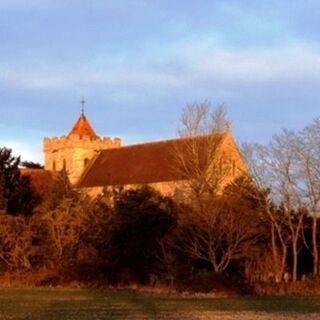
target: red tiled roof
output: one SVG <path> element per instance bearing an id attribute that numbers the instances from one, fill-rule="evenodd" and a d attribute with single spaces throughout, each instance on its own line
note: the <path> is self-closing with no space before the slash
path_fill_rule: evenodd
<path id="1" fill-rule="evenodd" d="M 197 138 L 176 139 L 150 143 L 129 146 L 113 149 L 102 150 L 90 163 L 77 184 L 78 187 L 91 187 L 117 185 L 140 184 L 181 180 L 185 179 L 179 170 L 175 170 L 176 160 L 174 153 L 177 147 L 185 149 L 190 141 L 200 140 L 200 144 L 197 142 L 198 146 L 200 145 L 199 153 L 206 154 L 202 151 L 206 148 L 208 139 L 205 137 L 195 137 Z M 220 144 L 225 134 L 217 134 L 214 139 L 217 141 L 216 147 Z"/>
<path id="2" fill-rule="evenodd" d="M 70 132 L 69 135 L 87 136 L 92 137 L 98 137 L 84 114 L 81 114 L 74 126 Z"/>

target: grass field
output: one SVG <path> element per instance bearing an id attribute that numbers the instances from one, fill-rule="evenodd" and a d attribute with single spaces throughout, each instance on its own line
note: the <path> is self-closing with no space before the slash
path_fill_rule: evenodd
<path id="1" fill-rule="evenodd" d="M 139 293 L 127 290 L 115 291 L 103 291 L 79 289 L 0 289 L 0 319 L 17 319 L 78 320 L 123 319 L 241 319 L 253 319 L 320 319 L 320 296 L 300 297 L 245 297 L 223 298 L 195 298 L 153 295 Z"/>

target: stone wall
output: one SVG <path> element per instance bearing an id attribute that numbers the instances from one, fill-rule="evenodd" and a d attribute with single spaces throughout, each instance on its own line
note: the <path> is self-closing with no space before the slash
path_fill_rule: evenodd
<path id="1" fill-rule="evenodd" d="M 222 161 L 222 170 L 224 171 L 224 175 L 222 175 L 221 189 L 223 189 L 226 185 L 235 180 L 241 176 L 248 174 L 248 170 L 245 162 L 238 147 L 233 138 L 231 132 L 228 132 L 225 137 L 223 141 L 219 147 L 217 153 Z"/>

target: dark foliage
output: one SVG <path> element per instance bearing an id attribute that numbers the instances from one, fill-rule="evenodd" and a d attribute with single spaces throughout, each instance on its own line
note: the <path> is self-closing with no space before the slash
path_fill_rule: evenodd
<path id="1" fill-rule="evenodd" d="M 134 189 L 123 192 L 117 195 L 114 208 L 118 226 L 113 235 L 111 249 L 112 247 L 115 264 L 115 268 L 121 272 L 126 272 L 143 284 L 148 282 L 151 274 L 157 274 L 159 271 L 159 258 L 161 255 L 160 241 L 170 230 L 176 223 L 176 219 L 173 201 L 168 197 L 164 197 L 151 188 L 146 186 L 139 189 Z"/>
<path id="2" fill-rule="evenodd" d="M 40 203 L 40 197 L 31 186 L 30 177 L 22 176 L 19 169 L 20 159 L 21 158 L 12 156 L 12 152 L 11 149 L 4 148 L 0 148 L 0 210 L 3 210 L 9 214 L 15 215 L 20 214 L 27 215 L 31 215 L 36 205 Z"/>
<path id="3" fill-rule="evenodd" d="M 8 214 L 18 214 L 20 213 L 29 216 L 33 213 L 34 209 L 41 201 L 40 197 L 32 187 L 31 188 L 30 177 L 26 176 L 20 176 L 19 181 L 13 190 L 8 196 L 7 209 Z"/>
<path id="4" fill-rule="evenodd" d="M 57 208 L 62 201 L 62 200 L 67 198 L 76 200 L 78 195 L 78 192 L 73 188 L 72 187 L 67 174 L 66 170 L 61 170 L 55 178 L 55 179 L 51 188 L 49 197 L 47 200 L 47 210 L 53 210 Z"/>
<path id="5" fill-rule="evenodd" d="M 164 196 L 148 186 L 128 190 L 120 189 L 106 190 L 93 200 L 72 187 L 64 170 L 56 175 L 45 204 L 32 217 L 1 215 L 0 269 L 14 275 L 26 271 L 35 285 L 57 285 L 78 281 L 84 284 L 123 284 L 138 283 L 151 285 L 164 284 L 181 291 L 220 293 L 245 293 L 261 281 L 269 281 L 268 272 L 264 280 L 260 276 L 272 269 L 272 259 L 270 251 L 270 226 L 264 212 L 266 194 L 268 191 L 260 190 L 249 180 L 242 178 L 227 186 L 223 194 L 211 199 L 206 198 L 205 209 L 201 214 L 189 203 L 176 204 L 170 197 Z M 25 207 L 33 197 L 28 193 L 29 178 L 22 176 L 15 169 L 18 165 L 17 159 L 9 157 L 6 174 L 18 180 L 10 194 L 5 183 L 0 184 L 0 193 L 7 210 L 14 211 L 9 205 L 13 203 L 25 213 L 32 209 Z M 302 246 L 299 256 L 299 279 L 312 270 L 312 258 L 310 254 L 311 240 L 311 218 L 304 224 L 304 239 L 299 239 Z M 224 256 L 228 257 L 224 267 L 215 273 L 214 262 L 218 264 Z M 287 260 L 286 271 L 291 272 L 290 255 Z M 270 205 L 273 210 L 281 215 L 281 208 Z M 0 178 L 5 181 L 6 175 L 2 174 Z M 215 261 L 211 260 L 214 253 Z"/>
<path id="6" fill-rule="evenodd" d="M 21 164 L 23 167 L 33 169 L 44 169 L 44 166 L 39 163 L 37 163 L 30 161 L 23 161 Z"/>

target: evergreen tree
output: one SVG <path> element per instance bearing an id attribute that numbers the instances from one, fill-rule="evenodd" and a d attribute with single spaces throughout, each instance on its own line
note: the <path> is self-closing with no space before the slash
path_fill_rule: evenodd
<path id="1" fill-rule="evenodd" d="M 39 163 L 36 163 L 32 161 L 23 161 L 21 164 L 23 167 L 31 169 L 44 169 L 44 166 Z"/>
<path id="2" fill-rule="evenodd" d="M 160 242 L 170 231 L 175 226 L 176 222 L 175 205 L 171 198 L 163 196 L 152 188 L 147 186 L 142 186 L 141 188 L 135 189 L 130 189 L 122 192 L 116 197 L 114 208 L 117 221 L 111 243 L 111 249 L 114 256 L 113 261 L 115 265 L 115 269 L 120 273 L 124 270 L 128 270 L 135 279 L 142 283 L 148 282 L 150 275 L 159 273 L 161 268 L 158 257 L 161 256 L 161 249 Z"/>
<path id="3" fill-rule="evenodd" d="M 0 210 L 3 210 L 10 214 L 14 215 L 19 214 L 30 215 L 35 207 L 40 201 L 39 195 L 32 189 L 29 177 L 21 175 L 19 168 L 20 161 L 20 157 L 14 157 L 12 154 L 12 150 L 5 148 L 0 148 Z"/>
<path id="4" fill-rule="evenodd" d="M 4 175 L 1 171 L 0 173 L 0 211 L 2 211 L 6 210 L 6 206 L 7 200 L 6 202 L 5 182 Z"/>

